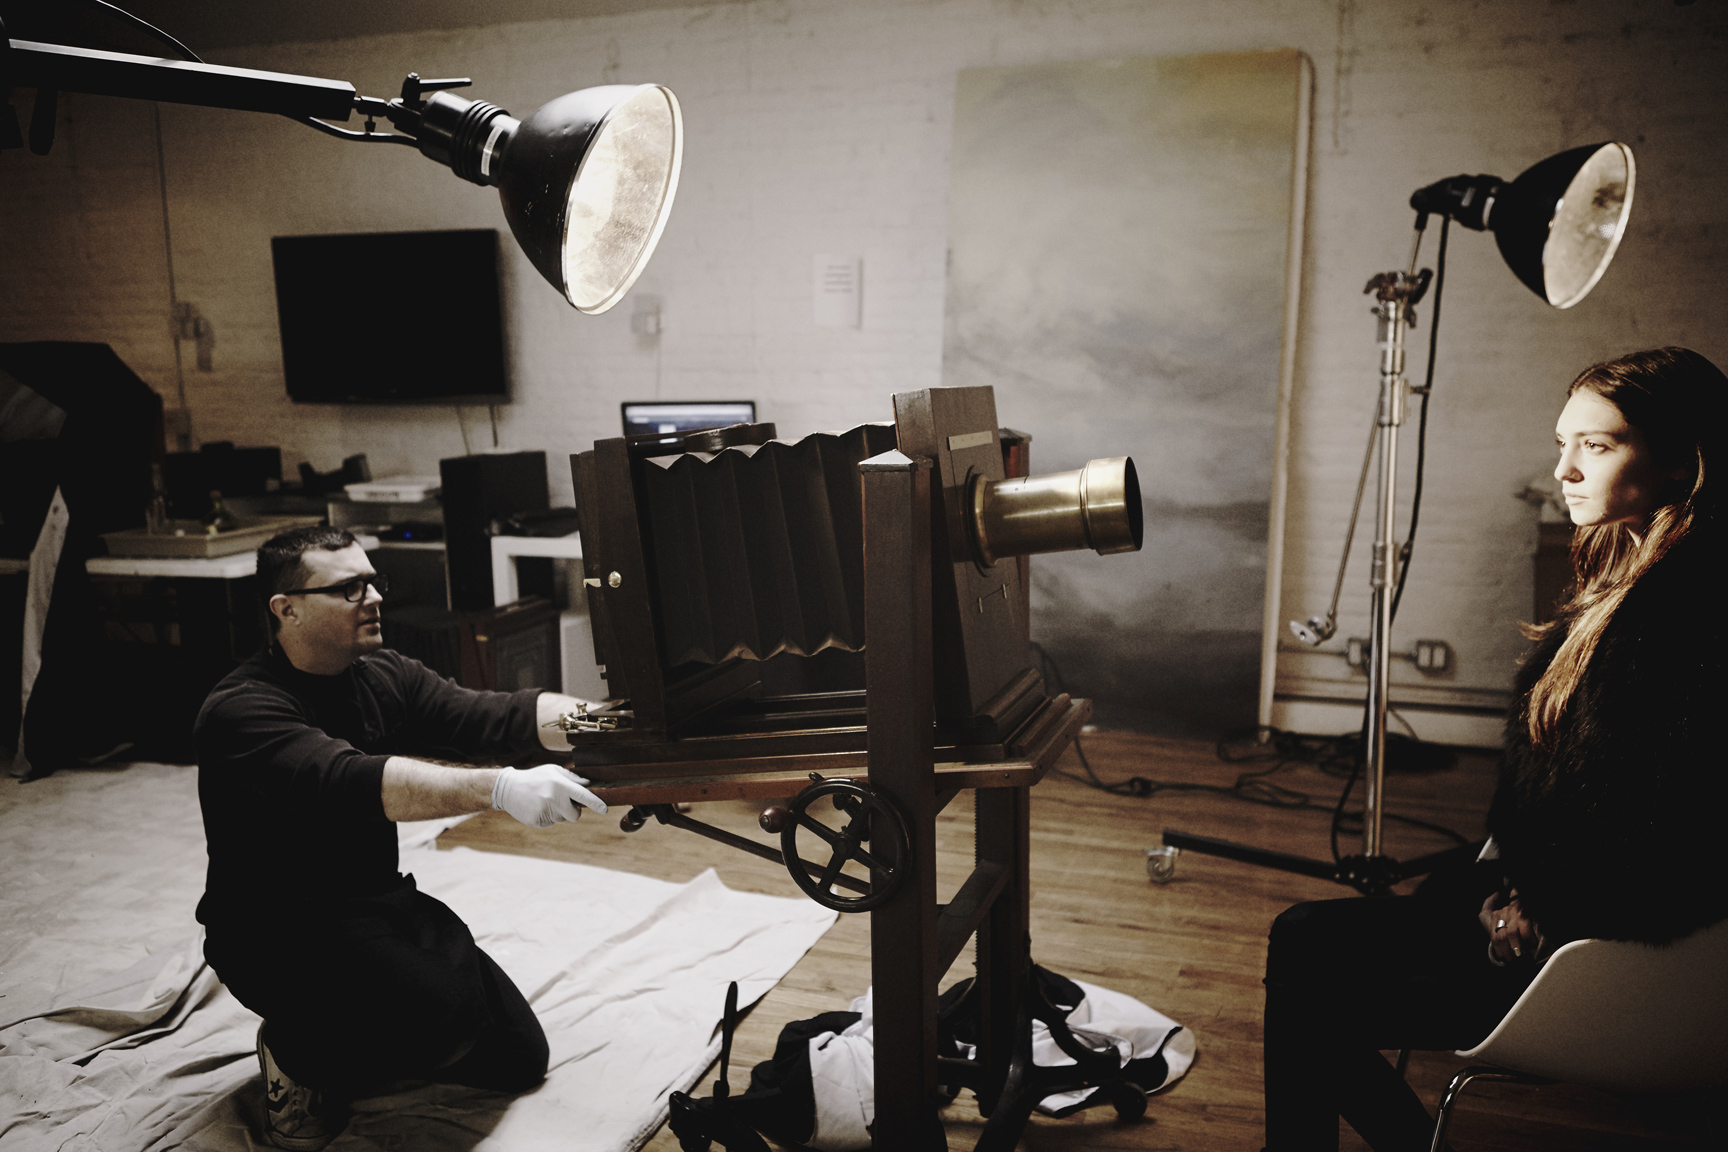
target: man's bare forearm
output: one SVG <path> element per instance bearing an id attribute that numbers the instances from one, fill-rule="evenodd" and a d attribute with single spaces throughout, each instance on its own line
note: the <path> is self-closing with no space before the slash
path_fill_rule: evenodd
<path id="1" fill-rule="evenodd" d="M 444 766 L 404 757 L 391 757 L 386 763 L 381 790 L 385 815 L 391 821 L 409 821 L 462 815 L 492 808 L 492 791 L 499 771 L 509 769 Z M 537 699 L 536 720 L 541 744 L 549 750 L 568 752 L 570 744 L 555 722 L 561 714 L 575 711 L 580 700 L 561 693 L 543 692 Z"/>
<path id="2" fill-rule="evenodd" d="M 491 809 L 493 788 L 499 772 L 508 769 L 448 767 L 393 755 L 386 761 L 381 790 L 385 817 L 392 821 L 412 821 L 462 815 Z"/>

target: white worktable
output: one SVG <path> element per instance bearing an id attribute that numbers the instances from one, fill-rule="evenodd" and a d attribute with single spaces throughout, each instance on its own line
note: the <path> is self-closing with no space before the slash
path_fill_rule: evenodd
<path id="1" fill-rule="evenodd" d="M 91 575 L 147 577 L 197 577 L 235 579 L 253 575 L 256 569 L 256 553 L 248 550 L 219 557 L 199 558 L 99 556 L 86 560 L 86 569 Z"/>
<path id="2" fill-rule="evenodd" d="M 247 550 L 220 557 L 132 557 L 110 556 L 93 557 L 86 561 L 86 570 L 90 575 L 148 577 L 194 577 L 236 579 L 254 575 L 256 570 L 256 550 Z M 364 549 L 371 550 L 379 546 L 378 537 L 367 535 L 355 537 Z"/>

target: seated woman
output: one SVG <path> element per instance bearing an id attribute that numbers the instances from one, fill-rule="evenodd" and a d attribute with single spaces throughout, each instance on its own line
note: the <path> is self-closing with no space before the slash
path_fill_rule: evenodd
<path id="1" fill-rule="evenodd" d="M 1721 727 L 1724 694 L 1719 503 L 1722 483 L 1707 466 L 1715 437 L 1728 431 L 1728 378 L 1707 359 L 1686 349 L 1663 347 L 1592 366 L 1574 381 L 1556 427 L 1560 481 L 1575 529 L 1576 590 L 1552 623 L 1527 630 L 1538 643 L 1518 676 L 1497 791 L 1487 822 L 1492 838 L 1474 877 L 1433 877 L 1412 897 L 1331 900 L 1293 906 L 1272 925 L 1266 977 L 1265 1096 L 1268 1152 L 1337 1148 L 1340 1114 L 1378 1152 L 1429 1149 L 1433 1120 L 1380 1050 L 1474 1046 L 1490 1032 L 1557 946 L 1584 937 L 1665 943 L 1728 916 L 1728 865 L 1717 842 L 1728 799 Z"/>

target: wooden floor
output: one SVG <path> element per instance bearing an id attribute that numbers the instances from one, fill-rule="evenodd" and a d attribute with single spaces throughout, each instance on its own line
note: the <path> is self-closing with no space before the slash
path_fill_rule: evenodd
<path id="1" fill-rule="evenodd" d="M 1061 1121 L 1035 1117 L 1019 1147 L 1030 1152 L 1203 1149 L 1252 1150 L 1261 1148 L 1261 982 L 1267 925 L 1293 902 L 1350 894 L 1329 883 L 1188 853 L 1180 859 L 1173 883 L 1150 884 L 1142 856 L 1167 827 L 1328 859 L 1327 812 L 1275 810 L 1216 795 L 1164 793 L 1148 799 L 1109 795 L 1054 773 L 1032 791 L 1033 958 L 1059 972 L 1131 994 L 1193 1030 L 1200 1055 L 1185 1078 L 1151 1102 L 1144 1119 L 1123 1123 L 1106 1107 Z M 1624 1149 L 1698 1147 L 1687 1108 L 1561 1086 L 1476 1085 L 1466 1095 L 1450 1136 L 1458 1152 Z M 732 888 L 791 896 L 797 891 L 781 868 L 691 834 L 653 824 L 627 836 L 610 817 L 538 832 L 489 812 L 445 834 L 440 843 L 572 860 L 681 882 L 712 866 Z M 868 916 L 845 916 L 739 1026 L 733 1055 L 734 1092 L 747 1086 L 749 1067 L 768 1057 L 785 1022 L 845 1007 L 870 981 Z M 1099 776 L 1229 784 L 1241 767 L 1219 761 L 1211 744 L 1099 731 L 1083 737 L 1084 749 Z M 1419 775 L 1394 775 L 1387 786 L 1388 809 L 1478 835 L 1493 783 L 1492 759 L 1464 754 L 1455 768 Z M 948 900 L 971 866 L 972 797 L 963 793 L 938 819 L 939 899 Z M 1446 1054 L 1416 1054 L 1409 1078 L 1432 1107 L 1450 1075 L 1465 1062 Z M 698 806 L 692 816 L 768 842 L 754 824 L 759 805 L 740 802 Z M 944 1115 L 951 1149 L 970 1149 L 982 1125 L 965 1093 Z M 1436 834 L 1388 823 L 1388 851 L 1403 859 L 1450 843 Z M 1310 766 L 1280 772 L 1278 781 L 1329 802 L 1341 783 Z M 678 1141 L 664 1128 L 647 1146 L 653 1152 L 678 1152 Z M 969 951 L 949 974 L 943 986 L 970 974 Z M 1346 1127 L 1343 1149 L 1365 1148 Z M 1072 751 L 1059 767 L 1080 770 Z"/>

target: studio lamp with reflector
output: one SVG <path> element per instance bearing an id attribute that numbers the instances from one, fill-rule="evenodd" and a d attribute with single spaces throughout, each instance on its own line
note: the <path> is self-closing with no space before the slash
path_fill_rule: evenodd
<path id="1" fill-rule="evenodd" d="M 422 101 L 421 91 L 452 82 L 421 81 L 412 74 L 385 114 L 400 131 L 415 138 L 422 153 L 476 184 L 498 186 L 505 217 L 519 245 L 539 272 L 581 313 L 601 314 L 619 301 L 645 268 L 663 230 L 674 199 L 681 164 L 682 124 L 678 101 L 669 89 L 655 84 L 602 86 L 573 92 L 550 101 L 525 119 L 517 120 L 498 106 L 438 91 Z"/>
<path id="2" fill-rule="evenodd" d="M 1636 167 L 1630 148 L 1616 141 L 1570 149 L 1537 163 L 1509 183 L 1491 175 L 1457 176 L 1428 185 L 1412 194 L 1409 205 L 1420 213 L 1444 215 L 1471 229 L 1492 231 L 1506 264 L 1525 285 L 1552 306 L 1564 309 L 1577 304 L 1593 289 L 1612 260 L 1623 235 L 1633 200 Z"/>

